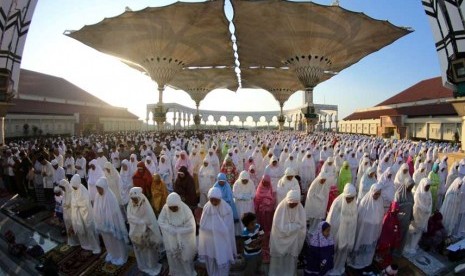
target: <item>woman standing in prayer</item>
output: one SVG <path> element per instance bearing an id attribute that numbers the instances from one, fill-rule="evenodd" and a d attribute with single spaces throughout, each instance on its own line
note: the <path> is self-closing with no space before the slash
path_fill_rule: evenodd
<path id="1" fill-rule="evenodd" d="M 136 173 L 138 169 L 137 168 L 138 164 L 137 155 L 133 153 L 133 154 L 130 155 L 129 164 L 129 170 L 132 177 L 135 173 Z M 144 165 L 145 167 L 145 164 Z"/>
<path id="2" fill-rule="evenodd" d="M 420 182 L 415 192 L 414 198 L 413 215 L 414 220 L 411 222 L 407 236 L 406 242 L 404 248 L 404 252 L 410 254 L 415 254 L 418 247 L 418 244 L 423 232 L 426 232 L 429 216 L 430 218 L 432 207 L 432 198 L 430 190 L 430 180 L 427 178 L 423 178 Z"/>
<path id="3" fill-rule="evenodd" d="M 63 192 L 63 201 L 62 205 L 63 209 L 63 218 L 67 235 L 67 244 L 70 246 L 75 246 L 79 245 L 79 241 L 77 236 L 76 235 L 76 234 L 71 231 L 72 227 L 71 206 L 72 192 L 72 188 L 68 180 L 64 179 L 60 181 L 59 186 Z"/>
<path id="4" fill-rule="evenodd" d="M 166 202 L 166 199 L 168 195 L 168 192 L 165 184 L 162 180 L 160 175 L 156 173 L 152 177 L 153 179 L 151 187 L 151 204 L 155 214 L 157 216 L 159 215 L 162 209 Z"/>
<path id="5" fill-rule="evenodd" d="M 146 167 L 149 171 L 151 175 L 152 175 L 157 172 L 157 166 L 155 162 L 156 162 L 156 160 L 154 161 L 151 156 L 146 156 L 145 161 L 145 165 Z"/>
<path id="6" fill-rule="evenodd" d="M 255 213 L 254 207 L 255 187 L 253 183 L 252 183 L 248 174 L 245 170 L 240 173 L 238 180 L 235 183 L 232 190 L 235 204 L 237 209 L 238 214 L 238 218 L 242 218 L 244 213 Z M 240 221 L 241 229 L 245 227 Z"/>
<path id="7" fill-rule="evenodd" d="M 352 177 L 351 170 L 347 161 L 344 161 L 341 169 L 339 173 L 338 182 L 338 189 L 339 193 L 343 193 L 342 192 L 346 183 L 352 183 Z"/>
<path id="8" fill-rule="evenodd" d="M 456 234 L 460 224 L 460 209 L 462 202 L 464 199 L 462 192 L 463 179 L 457 177 L 447 190 L 445 197 L 444 202 L 440 210 L 441 214 L 443 214 L 444 218 L 443 223 L 448 235 L 452 235 Z"/>
<path id="9" fill-rule="evenodd" d="M 409 155 L 406 162 L 408 166 L 410 176 L 413 177 L 413 174 L 415 170 L 414 169 L 414 164 L 412 155 Z"/>
<path id="10" fill-rule="evenodd" d="M 383 200 L 381 197 L 381 191 L 382 193 L 381 185 L 378 183 L 371 187 L 369 192 L 365 195 L 359 204 L 358 208 L 357 225 L 357 229 L 354 248 L 348 261 L 348 265 L 357 269 L 362 269 L 371 265 L 375 253 L 377 242 L 381 232 L 382 224 L 384 213 Z"/>
<path id="11" fill-rule="evenodd" d="M 121 178 L 121 197 L 122 203 L 125 209 L 126 209 L 127 206 L 129 201 L 129 192 L 130 190 L 133 186 L 133 180 L 132 175 L 130 171 L 129 165 L 129 161 L 125 159 L 123 159 L 121 163 L 120 180 Z"/>
<path id="12" fill-rule="evenodd" d="M 149 171 L 145 166 L 144 162 L 141 161 L 137 163 L 137 169 L 135 173 L 133 175 L 133 186 L 142 188 L 144 194 L 149 200 L 151 196 L 151 186 L 153 178 Z"/>
<path id="13" fill-rule="evenodd" d="M 306 219 L 308 226 L 308 230 L 310 234 L 317 230 L 318 224 L 326 217 L 326 213 L 328 201 L 329 193 L 329 184 L 326 176 L 323 171 L 313 182 L 310 187 L 307 194 L 306 198 L 305 207 Z"/>
<path id="14" fill-rule="evenodd" d="M 239 217 L 231 188 L 227 181 L 226 175 L 223 173 L 219 173 L 217 177 L 217 182 L 215 183 L 213 187 L 217 188 L 221 191 L 222 195 L 222 200 L 226 202 L 232 209 L 234 222 L 236 223 L 236 229 L 235 229 L 238 235 L 242 232 L 241 231 L 239 221 Z"/>
<path id="15" fill-rule="evenodd" d="M 432 169 L 429 173 L 428 176 L 428 180 L 429 178 L 431 182 L 431 186 L 430 189 L 433 202 L 432 207 L 434 211 L 435 211 L 437 207 L 438 197 L 438 191 L 440 183 L 440 180 L 438 172 L 439 172 L 439 164 L 435 162 L 432 167 Z"/>
<path id="16" fill-rule="evenodd" d="M 89 193 L 87 189 L 81 184 L 81 177 L 76 173 L 71 179 L 72 192 L 71 207 L 71 212 L 72 228 L 69 233 L 77 235 L 82 248 L 93 252 L 93 254 L 100 254 L 101 250 L 99 243 L 98 237 L 95 230 L 94 219 Z"/>
<path id="17" fill-rule="evenodd" d="M 205 262 L 208 275 L 213 276 L 225 276 L 229 275 L 229 270 L 230 266 L 235 260 L 237 254 L 234 230 L 234 222 L 232 208 L 222 198 L 222 191 L 218 188 L 214 187 L 208 192 L 209 202 L 205 204 L 201 217 L 199 231 L 198 254 L 201 261 Z"/>
<path id="18" fill-rule="evenodd" d="M 318 224 L 317 230 L 311 235 L 308 235 L 308 247 L 306 257 L 306 266 L 304 272 L 305 276 L 315 275 L 319 275 L 323 276 L 328 274 L 329 271 L 333 268 L 334 262 L 334 254 L 335 250 L 334 241 L 330 234 L 332 228 L 328 222 L 323 221 Z"/>
<path id="19" fill-rule="evenodd" d="M 334 266 L 329 275 L 344 275 L 345 271 L 345 266 L 348 254 L 352 251 L 354 244 L 357 225 L 357 204 L 355 199 L 356 195 L 356 190 L 354 185 L 348 183 L 344 188 L 343 193 L 336 198 L 332 205 L 327 217 L 327 221 L 331 226 L 331 235 L 335 241 L 335 249 Z"/>
<path id="20" fill-rule="evenodd" d="M 236 167 L 233 162 L 232 158 L 228 156 L 229 157 L 226 157 L 221 167 L 221 173 L 225 174 L 226 177 L 228 182 L 231 186 L 235 183 L 238 174 L 236 170 Z"/>
<path id="21" fill-rule="evenodd" d="M 382 268 L 386 268 L 387 266 L 391 265 L 392 261 L 392 256 L 393 250 L 400 248 L 401 242 L 400 222 L 398 218 L 399 208 L 399 204 L 395 201 L 393 201 L 388 212 L 384 216 L 381 233 L 376 250 L 376 256 L 375 258 Z"/>
<path id="22" fill-rule="evenodd" d="M 292 276 L 297 275 L 297 260 L 300 253 L 306 236 L 305 217 L 305 211 L 300 202 L 300 192 L 293 190 L 288 192 L 286 197 L 278 206 L 274 215 L 270 241 L 270 250 L 271 258 L 269 272 L 269 276 L 278 276 L 287 275 Z"/>
<path id="23" fill-rule="evenodd" d="M 255 187 L 256 188 L 257 188 L 260 181 L 260 177 L 255 166 L 256 165 L 251 165 L 249 168 L 248 172 L 250 177 L 250 179 L 253 183 Z"/>
<path id="24" fill-rule="evenodd" d="M 301 178 L 302 188 L 302 192 L 306 194 L 310 185 L 313 181 L 315 178 L 315 162 L 310 151 L 307 151 L 304 157 L 302 158 L 300 166 L 299 175 Z"/>
<path id="25" fill-rule="evenodd" d="M 162 238 L 154 212 L 147 199 L 143 194 L 141 187 L 133 187 L 130 191 L 129 196 L 131 201 L 128 205 L 127 211 L 128 221 L 130 226 L 129 235 L 134 248 L 134 253 L 137 261 L 138 269 L 149 275 L 157 275 L 160 273 L 162 266 L 158 261 L 160 248 L 162 245 Z"/>
<path id="26" fill-rule="evenodd" d="M 339 194 L 337 183 L 338 175 L 334 161 L 333 157 L 329 157 L 324 163 L 324 164 L 321 170 L 326 176 L 326 180 L 327 184 L 330 188 L 329 189 L 329 193 L 327 207 L 327 212 L 330 209 L 332 202 L 336 199 Z"/>
<path id="27" fill-rule="evenodd" d="M 166 155 L 161 155 L 160 157 L 160 161 L 158 165 L 158 173 L 161 177 L 162 180 L 166 186 L 168 192 L 172 192 L 173 190 L 173 183 L 172 178 L 173 180 L 173 174 L 172 167 L 169 160 Z"/>
<path id="28" fill-rule="evenodd" d="M 409 182 L 403 182 L 397 190 L 395 196 L 394 201 L 399 204 L 399 209 L 398 218 L 400 222 L 400 237 L 401 241 L 400 248 L 399 256 L 402 251 L 406 241 L 406 236 L 411 222 L 413 218 L 413 213 L 414 197 L 412 193 L 412 190 L 414 186 L 414 182 L 411 178 Z"/>
<path id="29" fill-rule="evenodd" d="M 408 166 L 406 163 L 402 164 L 397 172 L 394 180 L 394 184 L 397 191 L 400 187 L 401 187 L 403 183 L 409 183 L 412 178 L 410 176 Z"/>
<path id="30" fill-rule="evenodd" d="M 257 221 L 262 227 L 265 233 L 262 246 L 263 258 L 263 263 L 269 263 L 270 259 L 270 250 L 269 245 L 270 237 L 275 207 L 275 198 L 273 194 L 270 177 L 268 175 L 264 175 L 258 186 L 254 200 L 255 212 L 257 215 Z"/>
<path id="31" fill-rule="evenodd" d="M 91 202 L 93 203 L 95 198 L 96 193 L 96 189 L 95 185 L 99 178 L 104 177 L 105 175 L 97 160 L 98 159 L 93 159 L 93 160 L 89 162 L 88 178 L 87 182 L 88 186 L 88 190 Z"/>
<path id="32" fill-rule="evenodd" d="M 168 196 L 167 201 L 160 214 L 158 221 L 163 234 L 163 239 L 167 255 L 169 267 L 169 275 L 175 276 L 196 275 L 194 268 L 194 258 L 196 254 L 196 224 L 192 213 L 189 207 L 183 202 L 177 193 L 172 193 Z"/>
<path id="33" fill-rule="evenodd" d="M 278 182 L 284 174 L 284 171 L 280 165 L 276 157 L 272 156 L 269 162 L 269 165 L 265 168 L 264 173 L 264 174 L 269 175 L 271 180 L 273 190 L 276 194 L 277 188 L 277 186 Z"/>
<path id="34" fill-rule="evenodd" d="M 458 162 L 454 162 L 451 167 L 449 171 L 448 175 L 446 179 L 446 183 L 445 185 L 446 193 L 449 187 L 458 176 L 458 172 L 459 164 Z"/>
<path id="35" fill-rule="evenodd" d="M 121 195 L 121 184 L 120 175 L 113 165 L 109 162 L 104 163 L 104 173 L 109 187 L 115 196 L 120 206 L 123 206 Z"/>
<path id="36" fill-rule="evenodd" d="M 362 177 L 358 191 L 357 200 L 359 202 L 361 201 L 364 196 L 368 193 L 372 185 L 376 183 L 376 167 L 374 166 L 370 168 L 369 168 Z"/>
<path id="37" fill-rule="evenodd" d="M 215 182 L 215 178 L 216 174 L 214 169 L 210 163 L 208 156 L 203 160 L 203 165 L 200 167 L 199 172 L 199 190 L 200 194 L 199 207 L 202 208 L 208 201 L 208 199 L 207 195 L 210 188 L 212 188 Z"/>
<path id="38" fill-rule="evenodd" d="M 381 196 L 383 200 L 383 203 L 385 212 L 387 212 L 388 211 L 392 201 L 394 200 L 395 192 L 395 188 L 394 184 L 392 171 L 390 167 L 388 167 L 380 178 L 378 182 L 381 186 L 382 191 Z"/>
<path id="39" fill-rule="evenodd" d="M 188 169 L 182 165 L 178 171 L 176 180 L 174 184 L 174 190 L 181 198 L 183 202 L 189 206 L 189 208 L 193 209 L 198 205 L 197 197 L 195 189 L 195 185 L 193 177 L 189 173 Z"/>
<path id="40" fill-rule="evenodd" d="M 289 190 L 295 190 L 301 193 L 300 187 L 298 181 L 295 177 L 295 174 L 292 168 L 287 168 L 285 172 L 283 177 L 279 180 L 277 187 L 276 198 L 277 196 L 276 205 L 277 206 L 286 196 Z"/>
<path id="41" fill-rule="evenodd" d="M 423 178 L 427 177 L 426 168 L 425 164 L 424 163 L 420 163 L 417 170 L 414 172 L 413 177 L 412 177 L 415 183 L 415 187 L 419 187 L 418 186 L 420 182 Z"/>
<path id="42" fill-rule="evenodd" d="M 128 252 L 127 243 L 129 242 L 128 238 L 128 234 L 122 213 L 116 198 L 115 196 L 109 187 L 106 178 L 102 177 L 97 181 L 96 186 L 97 192 L 94 204 L 93 212 L 95 221 L 95 226 L 97 231 L 102 237 L 107 253 L 105 260 L 106 262 L 110 262 L 114 265 L 120 266 L 126 263 L 128 256 Z"/>
<path id="43" fill-rule="evenodd" d="M 448 172 L 447 171 L 447 165 L 446 161 L 444 161 L 439 164 L 439 172 L 438 172 L 440 183 L 439 182 L 438 195 L 438 200 L 437 209 L 440 209 L 442 205 L 443 201 L 446 191 L 446 181 Z"/>

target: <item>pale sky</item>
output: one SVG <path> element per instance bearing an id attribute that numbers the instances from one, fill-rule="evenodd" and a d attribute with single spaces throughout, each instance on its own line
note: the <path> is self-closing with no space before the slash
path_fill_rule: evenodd
<path id="1" fill-rule="evenodd" d="M 126 6 L 136 11 L 149 6 L 162 6 L 176 2 L 171 0 L 134 0 L 130 1 L 116 0 L 40 0 L 36 7 L 23 55 L 22 68 L 62 77 L 92 94 L 113 105 L 127 108 L 142 119 L 145 119 L 146 104 L 158 102 L 157 84 L 148 77 L 130 68 L 114 58 L 96 51 L 73 39 L 62 34 L 66 30 L 78 30 L 85 25 L 95 24 L 106 17 L 112 17 L 123 13 Z M 338 104 L 340 120 L 360 108 L 370 107 L 424 79 L 439 76 L 440 70 L 429 23 L 419 0 L 340 0 L 341 6 L 347 9 L 364 13 L 373 18 L 387 20 L 396 25 L 412 27 L 415 31 L 381 50 L 366 57 L 356 64 L 344 70 L 338 75 L 316 87 L 314 91 L 314 103 Z M 244 111 L 260 111 L 279 110 L 279 105 L 269 93 L 263 90 L 241 89 L 235 93 L 223 90 L 214 90 L 200 103 L 200 109 Z M 194 108 L 195 104 L 185 92 L 167 88 L 164 94 L 163 102 L 175 102 Z M 284 109 L 295 107 L 302 104 L 302 92 L 296 92 L 285 105 Z M 319 0 L 313 2 L 329 5 L 333 0 Z"/>

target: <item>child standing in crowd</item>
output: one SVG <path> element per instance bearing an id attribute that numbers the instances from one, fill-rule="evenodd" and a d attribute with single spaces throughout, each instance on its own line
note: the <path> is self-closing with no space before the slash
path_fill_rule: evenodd
<path id="1" fill-rule="evenodd" d="M 55 210 L 54 208 L 55 213 L 55 217 L 58 218 L 60 225 L 64 226 L 63 227 L 63 231 L 65 231 L 63 216 L 63 196 L 62 191 L 60 187 L 56 186 L 55 188 L 54 186 Z"/>
<path id="2" fill-rule="evenodd" d="M 244 226 L 242 233 L 242 237 L 244 244 L 244 256 L 246 260 L 246 267 L 243 275 L 260 275 L 260 272 L 262 260 L 262 243 L 264 235 L 265 234 L 261 226 L 257 222 L 255 214 L 249 212 L 243 214 L 241 221 Z"/>

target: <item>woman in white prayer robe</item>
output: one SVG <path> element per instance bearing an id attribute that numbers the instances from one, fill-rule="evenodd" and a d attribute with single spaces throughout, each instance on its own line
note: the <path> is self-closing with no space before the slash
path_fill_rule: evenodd
<path id="1" fill-rule="evenodd" d="M 156 159 L 155 160 L 150 156 L 146 156 L 145 161 L 145 165 L 147 169 L 148 169 L 151 174 L 152 175 L 158 172 L 157 166 Z"/>
<path id="2" fill-rule="evenodd" d="M 449 172 L 447 176 L 446 181 L 445 187 L 446 191 L 446 193 L 449 187 L 453 182 L 459 175 L 458 174 L 459 163 L 457 161 L 453 163 L 449 170 Z"/>
<path id="3" fill-rule="evenodd" d="M 410 224 L 405 243 L 404 249 L 404 253 L 411 254 L 415 254 L 418 247 L 418 243 L 423 233 L 427 231 L 428 221 L 430 217 L 432 210 L 432 198 L 430 190 L 431 181 L 427 178 L 423 178 L 420 182 L 416 190 L 414 195 L 413 216 L 414 220 Z"/>
<path id="4" fill-rule="evenodd" d="M 104 163 L 104 171 L 107 182 L 109 187 L 115 196 L 120 206 L 123 206 L 121 195 L 121 182 L 120 175 L 113 165 L 109 162 Z"/>
<path id="5" fill-rule="evenodd" d="M 362 177 L 359 187 L 358 192 L 357 198 L 357 202 L 360 202 L 364 196 L 368 193 L 372 185 L 376 183 L 376 166 L 372 166 L 374 167 L 369 168 Z"/>
<path id="6" fill-rule="evenodd" d="M 162 231 L 164 244 L 169 266 L 169 275 L 175 276 L 196 275 L 194 267 L 194 258 L 196 254 L 196 224 L 192 212 L 188 206 L 183 202 L 178 194 L 173 192 L 167 197 L 167 201 L 159 216 L 158 222 Z"/>
<path id="7" fill-rule="evenodd" d="M 284 167 L 285 171 L 286 169 L 291 168 L 296 175 L 300 174 L 299 173 L 299 164 L 298 164 L 294 153 L 290 153 L 288 157 L 284 163 L 283 169 Z"/>
<path id="8" fill-rule="evenodd" d="M 273 188 L 273 191 L 276 192 L 277 190 L 277 186 L 278 182 L 284 174 L 284 170 L 279 163 L 277 158 L 274 156 L 270 159 L 269 163 L 264 172 L 264 174 L 269 175 L 271 179 L 271 183 Z"/>
<path id="9" fill-rule="evenodd" d="M 209 190 L 208 195 L 209 201 L 204 206 L 200 222 L 199 230 L 198 249 L 199 260 L 205 263 L 208 275 L 213 276 L 225 276 L 229 275 L 229 271 L 230 265 L 234 262 L 237 255 L 234 226 L 233 212 L 229 204 L 222 199 L 222 191 L 218 188 L 214 187 Z"/>
<path id="10" fill-rule="evenodd" d="M 308 227 L 309 234 L 315 232 L 319 223 L 326 217 L 326 213 L 328 204 L 330 188 L 326 174 L 323 172 L 321 172 L 311 185 L 308 191 L 306 198 L 305 206 L 306 220 Z"/>
<path id="11" fill-rule="evenodd" d="M 72 192 L 71 207 L 71 212 L 72 228 L 70 232 L 77 234 L 81 247 L 85 250 L 93 251 L 93 254 L 100 254 L 101 250 L 97 234 L 95 230 L 94 219 L 89 193 L 87 189 L 81 183 L 81 177 L 76 173 L 71 179 Z"/>
<path id="12" fill-rule="evenodd" d="M 106 261 L 118 266 L 125 264 L 128 257 L 128 234 L 124 220 L 124 218 L 117 200 L 115 196 L 109 187 L 106 178 L 102 177 L 96 183 L 97 192 L 94 203 L 93 211 L 95 222 L 95 226 L 97 231 L 102 237 L 107 253 L 105 260 Z"/>
<path id="13" fill-rule="evenodd" d="M 254 184 L 251 180 L 248 172 L 242 171 L 239 176 L 239 177 L 234 184 L 232 190 L 234 200 L 238 214 L 240 219 L 244 213 L 255 213 L 254 203 L 255 193 L 256 189 Z M 241 221 L 240 223 L 241 228 L 239 233 L 241 233 L 244 227 Z"/>
<path id="14" fill-rule="evenodd" d="M 443 205 L 441 207 L 440 211 L 443 216 L 443 224 L 446 230 L 448 235 L 458 235 L 460 231 L 459 231 L 461 207 L 464 196 L 462 192 L 463 179 L 457 177 L 450 186 L 446 193 Z"/>
<path id="15" fill-rule="evenodd" d="M 411 177 L 409 173 L 409 169 L 407 164 L 405 163 L 401 165 L 397 172 L 395 176 L 394 183 L 396 190 L 397 190 L 404 184 L 405 184 L 409 183 L 412 178 Z"/>
<path id="16" fill-rule="evenodd" d="M 160 161 L 158 164 L 158 173 L 165 184 L 167 189 L 169 193 L 173 191 L 173 173 L 171 164 L 169 158 L 165 155 L 161 155 L 160 157 Z"/>
<path id="17" fill-rule="evenodd" d="M 331 207 L 327 217 L 327 221 L 331 226 L 331 235 L 335 241 L 335 247 L 334 266 L 328 275 L 344 275 L 346 262 L 348 255 L 352 250 L 354 245 L 357 226 L 357 215 L 356 190 L 353 184 L 347 183 L 344 188 L 343 193 L 336 198 Z"/>
<path id="18" fill-rule="evenodd" d="M 137 169 L 138 159 L 137 160 L 137 155 L 133 153 L 133 154 L 130 155 L 129 164 L 129 168 L 131 176 L 132 176 L 136 173 Z"/>
<path id="19" fill-rule="evenodd" d="M 123 159 L 121 163 L 120 177 L 121 183 L 121 200 L 124 207 L 126 208 L 128 204 L 129 200 L 129 192 L 130 190 L 133 186 L 133 180 L 132 176 L 133 176 L 130 171 L 130 165 L 128 160 L 124 159 Z"/>
<path id="20" fill-rule="evenodd" d="M 312 156 L 311 151 L 307 151 L 304 157 L 302 158 L 299 170 L 299 175 L 301 178 L 302 191 L 305 193 L 309 190 L 308 189 L 315 178 L 315 173 L 316 171 L 315 166 L 315 162 Z"/>
<path id="21" fill-rule="evenodd" d="M 89 162 L 89 169 L 87 174 L 88 176 L 87 184 L 88 186 L 88 190 L 91 202 L 93 204 L 95 198 L 96 192 L 96 186 L 95 186 L 98 179 L 105 176 L 105 175 L 97 160 L 98 159 L 93 159 L 93 160 Z"/>
<path id="22" fill-rule="evenodd" d="M 163 242 L 161 233 L 154 213 L 150 203 L 143 193 L 141 187 L 133 187 L 130 191 L 129 196 L 132 201 L 128 204 L 127 211 L 128 221 L 130 226 L 129 235 L 134 248 L 134 252 L 139 270 L 150 275 L 158 275 L 163 267 L 159 262 L 159 252 Z M 167 260 L 171 260 L 169 256 Z M 174 276 L 178 274 L 170 274 Z"/>
<path id="23" fill-rule="evenodd" d="M 389 210 L 391 203 L 394 199 L 396 189 L 395 188 L 392 171 L 390 167 L 388 167 L 378 181 L 379 185 L 380 183 L 382 188 L 382 193 L 381 195 L 384 203 L 384 207 L 385 213 Z"/>
<path id="24" fill-rule="evenodd" d="M 358 208 L 357 223 L 357 228 L 354 247 L 352 252 L 349 257 L 348 261 L 348 265 L 356 269 L 362 269 L 371 265 L 375 252 L 377 244 L 382 228 L 382 222 L 384 215 L 383 199 L 381 198 L 382 186 L 378 183 L 371 186 L 370 190 L 363 198 L 359 204 Z"/>
<path id="25" fill-rule="evenodd" d="M 269 276 L 292 276 L 297 275 L 297 261 L 303 245 L 306 236 L 305 215 L 305 211 L 300 202 L 300 193 L 294 190 L 290 190 L 284 199 L 278 206 L 274 215 L 270 239 L 270 254 L 271 256 L 269 272 Z"/>
<path id="26" fill-rule="evenodd" d="M 79 245 L 79 241 L 77 236 L 74 232 L 70 231 L 72 228 L 71 206 L 72 192 L 72 188 L 70 184 L 67 179 L 62 179 L 59 183 L 59 187 L 62 189 L 63 193 L 63 199 L 62 203 L 63 213 L 63 218 L 67 235 L 67 244 L 70 246 L 75 246 Z"/>
<path id="27" fill-rule="evenodd" d="M 418 187 L 419 184 L 422 179 L 427 177 L 426 166 L 424 163 L 420 163 L 418 167 L 418 169 L 416 169 L 412 177 L 415 183 L 415 187 Z"/>
<path id="28" fill-rule="evenodd" d="M 203 208 L 204 206 L 208 201 L 208 195 L 207 197 L 208 191 L 214 186 L 216 177 L 215 170 L 211 164 L 210 165 L 211 160 L 208 156 L 204 158 L 203 163 L 199 170 L 198 180 L 199 182 L 199 191 L 200 195 L 198 207 Z"/>
<path id="29" fill-rule="evenodd" d="M 277 186 L 276 197 L 276 206 L 286 197 L 288 192 L 291 190 L 295 190 L 301 193 L 300 187 L 298 182 L 296 178 L 295 177 L 295 172 L 292 168 L 287 168 L 285 171 L 284 175 L 279 181 Z"/>
<path id="30" fill-rule="evenodd" d="M 363 157 L 363 158 L 360 163 L 359 167 L 357 171 L 356 183 L 353 185 L 357 188 L 355 189 L 358 189 L 360 183 L 363 176 L 368 169 L 371 168 L 370 159 L 367 157 Z"/>

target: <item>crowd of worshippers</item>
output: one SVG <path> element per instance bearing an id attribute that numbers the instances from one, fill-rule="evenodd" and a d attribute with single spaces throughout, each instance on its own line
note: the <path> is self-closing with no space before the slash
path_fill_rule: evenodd
<path id="1" fill-rule="evenodd" d="M 329 133 L 306 134 L 299 132 L 229 132 L 171 132 L 162 134 L 149 132 L 115 133 L 101 136 L 54 138 L 12 142 L 2 150 L 2 185 L 8 192 L 30 198 L 45 206 L 53 206 L 56 216 L 63 220 L 69 246 L 79 246 L 96 254 L 101 254 L 100 236 L 107 252 L 105 260 L 115 265 L 123 265 L 128 259 L 129 243 L 133 248 L 139 269 L 152 276 L 160 273 L 159 253 L 166 252 L 170 275 L 195 275 L 194 262 L 204 263 L 209 276 L 228 275 L 231 267 L 242 257 L 245 262 L 244 275 L 263 275 L 262 263 L 269 264 L 269 275 L 296 275 L 299 266 L 306 275 L 344 275 L 347 266 L 367 275 L 373 274 L 373 263 L 385 275 L 395 275 L 398 269 L 392 258 L 403 254 L 414 254 L 421 244 L 428 250 L 442 251 L 447 237 L 465 237 L 465 160 L 452 164 L 447 164 L 447 157 L 439 158 L 439 154 L 458 151 L 457 146 L 448 143 L 414 142 L 407 140 L 388 140 L 364 136 Z"/>

